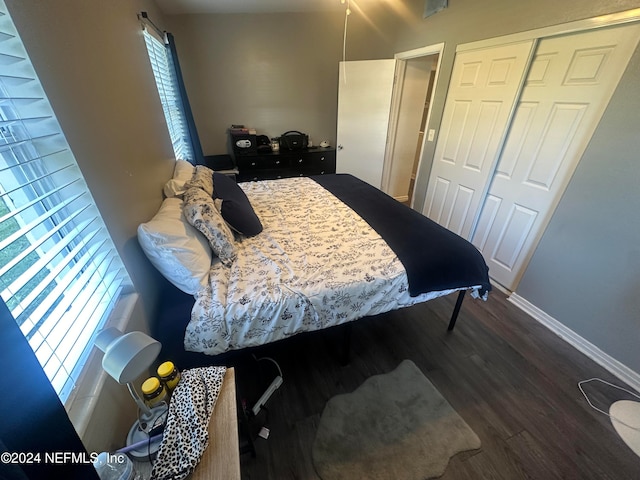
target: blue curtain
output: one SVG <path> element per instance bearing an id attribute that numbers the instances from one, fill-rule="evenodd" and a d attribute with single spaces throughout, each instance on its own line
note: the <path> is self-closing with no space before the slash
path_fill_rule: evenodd
<path id="1" fill-rule="evenodd" d="M 189 134 L 191 144 L 194 155 L 194 164 L 204 164 L 203 157 L 203 153 L 197 130 L 188 98 L 185 85 L 183 79 L 179 62 L 174 38 L 172 34 L 167 32 L 167 48 L 169 52 L 169 58 L 173 69 L 174 79 L 177 85 Z"/>
<path id="2" fill-rule="evenodd" d="M 0 298 L 0 358 L 2 367 L 0 371 L 0 411 L 2 415 L 0 422 L 0 452 L 23 453 L 30 455 L 31 463 L 8 464 L 0 461 L 0 479 L 31 480 L 51 479 L 55 478 L 73 480 L 100 480 L 82 443 L 69 419 L 63 406 L 27 341 L 4 303 Z M 49 455 L 55 452 L 69 452 L 75 454 L 77 459 L 87 458 L 87 464 L 80 461 L 71 461 L 59 462 Z"/>

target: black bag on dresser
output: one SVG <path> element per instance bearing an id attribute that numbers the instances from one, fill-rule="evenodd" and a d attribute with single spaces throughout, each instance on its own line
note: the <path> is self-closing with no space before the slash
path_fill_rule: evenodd
<path id="1" fill-rule="evenodd" d="M 308 135 L 298 131 L 289 131 L 281 134 L 279 141 L 281 149 L 293 151 L 298 150 L 304 149 L 308 147 Z"/>

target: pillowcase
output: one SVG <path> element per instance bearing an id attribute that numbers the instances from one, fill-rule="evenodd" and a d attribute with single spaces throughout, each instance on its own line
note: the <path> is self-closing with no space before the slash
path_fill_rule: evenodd
<path id="1" fill-rule="evenodd" d="M 190 181 L 185 186 L 187 190 L 193 187 L 199 188 L 203 190 L 210 196 L 213 194 L 213 170 L 203 165 L 197 165 Z"/>
<path id="2" fill-rule="evenodd" d="M 192 226 L 188 223 L 182 212 L 183 208 L 183 201 L 178 198 L 166 198 L 155 216 L 148 222 L 139 225 L 137 230 L 138 240 L 145 254 L 164 277 L 182 291 L 192 295 L 208 285 L 212 257 L 212 253 L 206 239 Z"/>
<path id="3" fill-rule="evenodd" d="M 166 197 L 171 198 L 177 196 L 183 195 L 186 190 L 185 185 L 186 183 L 191 181 L 195 168 L 190 162 L 183 160 L 177 160 L 175 164 L 173 178 L 166 183 L 163 190 Z"/>
<path id="4" fill-rule="evenodd" d="M 233 234 L 225 222 L 222 216 L 215 206 L 212 197 L 201 189 L 196 187 L 191 187 L 185 192 L 184 197 L 183 212 L 188 222 L 198 230 L 206 237 L 213 252 L 219 257 L 223 264 L 230 266 L 235 259 L 237 255 Z"/>
<path id="5" fill-rule="evenodd" d="M 222 173 L 213 172 L 214 197 L 222 200 L 221 211 L 222 216 L 232 229 L 242 234 L 249 236 L 253 236 L 258 234 L 262 231 L 263 227 L 251 204 L 245 193 L 235 181 Z"/>

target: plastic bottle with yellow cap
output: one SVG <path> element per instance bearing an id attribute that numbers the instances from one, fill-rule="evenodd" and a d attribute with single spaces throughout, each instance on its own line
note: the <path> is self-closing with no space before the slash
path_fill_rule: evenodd
<path id="1" fill-rule="evenodd" d="M 171 361 L 167 361 L 158 366 L 157 373 L 161 381 L 165 386 L 169 395 L 170 395 L 177 385 L 180 380 L 181 376 L 179 371 Z"/>
<path id="2" fill-rule="evenodd" d="M 164 384 L 156 377 L 151 377 L 144 381 L 141 388 L 143 395 L 144 401 L 150 409 L 163 403 L 167 403 L 167 391 Z"/>

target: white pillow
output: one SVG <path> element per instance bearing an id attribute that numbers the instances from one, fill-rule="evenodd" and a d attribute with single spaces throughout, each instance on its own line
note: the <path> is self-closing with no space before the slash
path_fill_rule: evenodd
<path id="1" fill-rule="evenodd" d="M 185 186 L 186 183 L 191 181 L 195 168 L 190 162 L 183 160 L 177 160 L 175 165 L 173 177 L 164 185 L 164 193 L 167 198 L 169 198 L 182 195 L 186 191 Z"/>
<path id="2" fill-rule="evenodd" d="M 163 202 L 158 212 L 150 221 L 138 226 L 138 240 L 144 252 L 154 266 L 173 284 L 186 293 L 194 294 L 208 285 L 212 256 L 211 249 L 206 238 L 188 223 L 182 212 L 183 201 L 178 198 L 167 198 Z"/>

